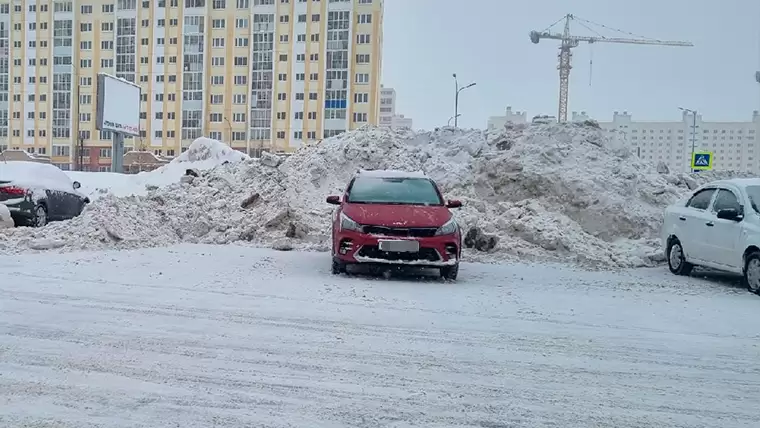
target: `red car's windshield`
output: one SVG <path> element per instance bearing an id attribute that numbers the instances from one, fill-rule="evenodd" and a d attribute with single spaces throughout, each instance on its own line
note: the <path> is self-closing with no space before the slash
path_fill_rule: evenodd
<path id="1" fill-rule="evenodd" d="M 368 177 L 357 177 L 349 189 L 347 199 L 348 203 L 381 204 L 440 206 L 444 203 L 432 181 L 426 178 L 390 178 Z"/>

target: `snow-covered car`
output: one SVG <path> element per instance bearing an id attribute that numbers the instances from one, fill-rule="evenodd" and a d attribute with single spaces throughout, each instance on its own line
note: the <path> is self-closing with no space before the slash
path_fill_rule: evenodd
<path id="1" fill-rule="evenodd" d="M 81 186 L 79 182 L 73 181 L 61 170 L 53 165 L 33 162 L 11 161 L 9 162 L 0 162 L 0 204 L 7 207 L 16 225 L 24 225 L 36 227 L 43 227 L 50 221 L 70 219 L 79 215 L 90 200 L 78 191 Z"/>
<path id="2" fill-rule="evenodd" d="M 332 273 L 339 274 L 346 271 L 346 265 L 357 264 L 380 266 L 401 265 L 418 267 L 439 268 L 442 278 L 456 280 L 458 273 L 462 238 L 460 228 L 449 209 L 462 207 L 460 201 L 452 200 L 445 202 L 435 182 L 421 173 L 387 171 L 360 171 L 349 183 L 342 198 L 338 196 L 327 196 L 327 203 L 339 206 L 334 213 L 332 231 Z"/>
<path id="3" fill-rule="evenodd" d="M 689 275 L 695 265 L 741 274 L 747 287 L 751 292 L 760 294 L 760 178 L 722 180 L 709 183 L 698 188 L 690 196 L 668 207 L 665 212 L 662 236 L 670 271 L 677 275 Z"/>

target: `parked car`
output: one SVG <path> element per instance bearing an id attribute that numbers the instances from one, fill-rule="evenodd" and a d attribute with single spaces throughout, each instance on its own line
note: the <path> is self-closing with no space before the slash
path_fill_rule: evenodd
<path id="1" fill-rule="evenodd" d="M 339 206 L 333 214 L 332 235 L 332 273 L 337 274 L 345 272 L 348 265 L 355 264 L 381 266 L 400 265 L 420 267 L 438 268 L 443 278 L 453 280 L 457 278 L 461 253 L 461 229 L 448 209 L 462 207 L 461 201 L 451 200 L 446 203 L 434 181 L 423 174 L 388 170 L 382 171 L 360 171 L 348 184 L 343 196 L 327 196 L 327 203 Z"/>
<path id="2" fill-rule="evenodd" d="M 78 216 L 90 201 L 87 197 L 78 191 L 81 186 L 79 182 L 72 182 L 64 172 L 54 165 L 32 162 L 15 161 L 7 162 L 0 161 L 0 203 L 7 207 L 16 225 L 25 225 L 35 227 L 45 226 L 49 221 L 64 220 Z"/>
<path id="3" fill-rule="evenodd" d="M 745 284 L 751 292 L 760 294 L 760 179 L 732 179 L 712 182 L 696 189 L 691 195 L 666 209 L 662 236 L 670 271 L 677 275 L 689 275 L 694 266 L 702 266 L 742 275 Z"/>

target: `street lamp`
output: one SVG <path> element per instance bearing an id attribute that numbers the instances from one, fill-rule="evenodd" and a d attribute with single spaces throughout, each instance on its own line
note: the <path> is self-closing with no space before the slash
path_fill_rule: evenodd
<path id="1" fill-rule="evenodd" d="M 688 109 L 689 108 L 677 107 L 682 111 L 692 115 L 692 147 L 690 161 L 690 168 L 691 170 L 691 165 L 694 161 L 694 157 L 696 146 L 696 141 L 697 125 L 696 127 L 697 112 L 696 110 Z"/>
<path id="2" fill-rule="evenodd" d="M 459 95 L 461 91 L 472 87 L 476 85 L 475 81 L 465 86 L 460 86 L 457 79 L 457 74 L 453 73 L 453 77 L 455 81 L 455 109 L 453 118 L 454 120 L 454 126 L 458 128 L 458 117 L 460 116 L 458 112 Z"/>
<path id="3" fill-rule="evenodd" d="M 456 118 L 457 118 L 462 115 L 460 114 L 458 114 L 455 116 L 450 117 L 447 123 L 447 126 L 451 126 L 451 121 Z"/>
<path id="4" fill-rule="evenodd" d="M 72 130 L 69 132 L 72 137 L 73 155 L 72 157 L 74 162 L 75 170 L 83 171 L 83 165 L 84 135 L 80 129 L 81 125 L 80 110 L 80 81 L 78 69 L 72 58 L 71 69 L 71 83 L 73 91 L 72 97 L 73 105 L 71 106 L 72 110 Z"/>
<path id="5" fill-rule="evenodd" d="M 227 143 L 231 148 L 232 146 L 232 126 L 228 118 L 225 115 L 224 119 L 226 122 L 228 126 L 229 136 L 229 140 Z"/>

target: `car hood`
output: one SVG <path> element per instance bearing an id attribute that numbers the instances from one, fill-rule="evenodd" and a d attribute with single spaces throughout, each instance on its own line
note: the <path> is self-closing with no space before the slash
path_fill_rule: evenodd
<path id="1" fill-rule="evenodd" d="M 440 227 L 453 217 L 446 206 L 397 205 L 373 204 L 352 204 L 348 203 L 343 206 L 343 213 L 359 224 L 366 225 L 372 225 L 388 227 Z"/>

